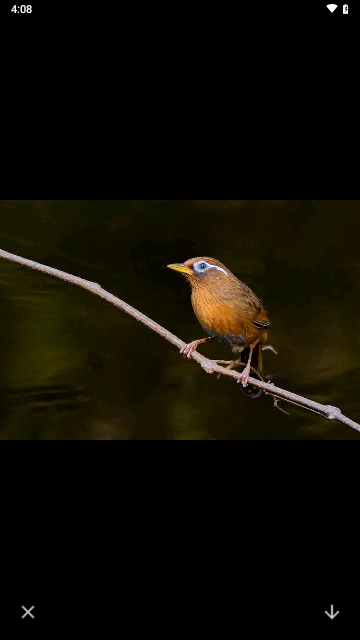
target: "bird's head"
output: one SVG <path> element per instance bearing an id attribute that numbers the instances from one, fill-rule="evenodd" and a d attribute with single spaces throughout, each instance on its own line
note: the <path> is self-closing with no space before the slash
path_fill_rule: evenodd
<path id="1" fill-rule="evenodd" d="M 202 285 L 207 286 L 211 284 L 219 283 L 219 284 L 233 275 L 222 263 L 215 259 L 210 257 L 198 257 L 187 260 L 185 263 L 176 263 L 167 265 L 168 267 L 185 275 L 192 286 Z"/>

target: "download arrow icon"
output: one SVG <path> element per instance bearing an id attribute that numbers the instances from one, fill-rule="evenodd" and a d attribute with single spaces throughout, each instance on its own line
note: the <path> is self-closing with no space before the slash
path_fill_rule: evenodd
<path id="1" fill-rule="evenodd" d="M 325 613 L 329 618 L 333 620 L 340 612 L 338 611 L 334 613 L 334 607 L 335 606 L 331 605 L 330 610 L 332 612 L 328 613 L 330 612 L 325 611 Z"/>

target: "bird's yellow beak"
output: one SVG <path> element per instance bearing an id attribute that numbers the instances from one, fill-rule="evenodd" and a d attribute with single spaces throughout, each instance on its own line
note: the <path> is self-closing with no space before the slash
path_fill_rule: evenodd
<path id="1" fill-rule="evenodd" d="M 178 271 L 185 274 L 191 274 L 193 273 L 192 269 L 189 268 L 184 266 L 182 263 L 173 263 L 175 264 L 170 264 L 166 266 L 169 268 Z"/>

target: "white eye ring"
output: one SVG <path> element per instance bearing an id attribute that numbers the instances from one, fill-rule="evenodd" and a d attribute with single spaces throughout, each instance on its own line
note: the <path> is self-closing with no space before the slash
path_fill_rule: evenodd
<path id="1" fill-rule="evenodd" d="M 203 273 L 208 270 L 211 269 L 216 269 L 222 272 L 226 275 L 228 275 L 226 271 L 222 268 L 216 265 L 212 265 L 210 264 L 205 261 L 200 261 L 195 263 L 194 264 L 194 270 L 198 273 Z M 201 268 L 204 266 L 205 264 L 205 268 Z"/>

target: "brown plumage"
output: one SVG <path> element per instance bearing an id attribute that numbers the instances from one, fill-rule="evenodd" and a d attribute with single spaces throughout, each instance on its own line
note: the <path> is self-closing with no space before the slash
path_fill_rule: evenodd
<path id="1" fill-rule="evenodd" d="M 258 397 L 261 393 L 260 389 L 250 384 L 247 388 L 251 365 L 262 378 L 262 345 L 267 339 L 267 328 L 270 324 L 267 313 L 260 299 L 226 267 L 216 259 L 208 257 L 196 257 L 183 263 L 171 264 L 168 267 L 183 273 L 190 283 L 192 291 L 191 298 L 193 309 L 200 323 L 209 337 L 191 342 L 180 351 L 189 357 L 198 345 L 209 340 L 216 339 L 231 346 L 233 351 L 242 353 L 239 361 L 230 363 L 230 367 L 236 366 L 241 363 L 245 365 L 240 377 L 245 392 L 252 397 Z"/>

